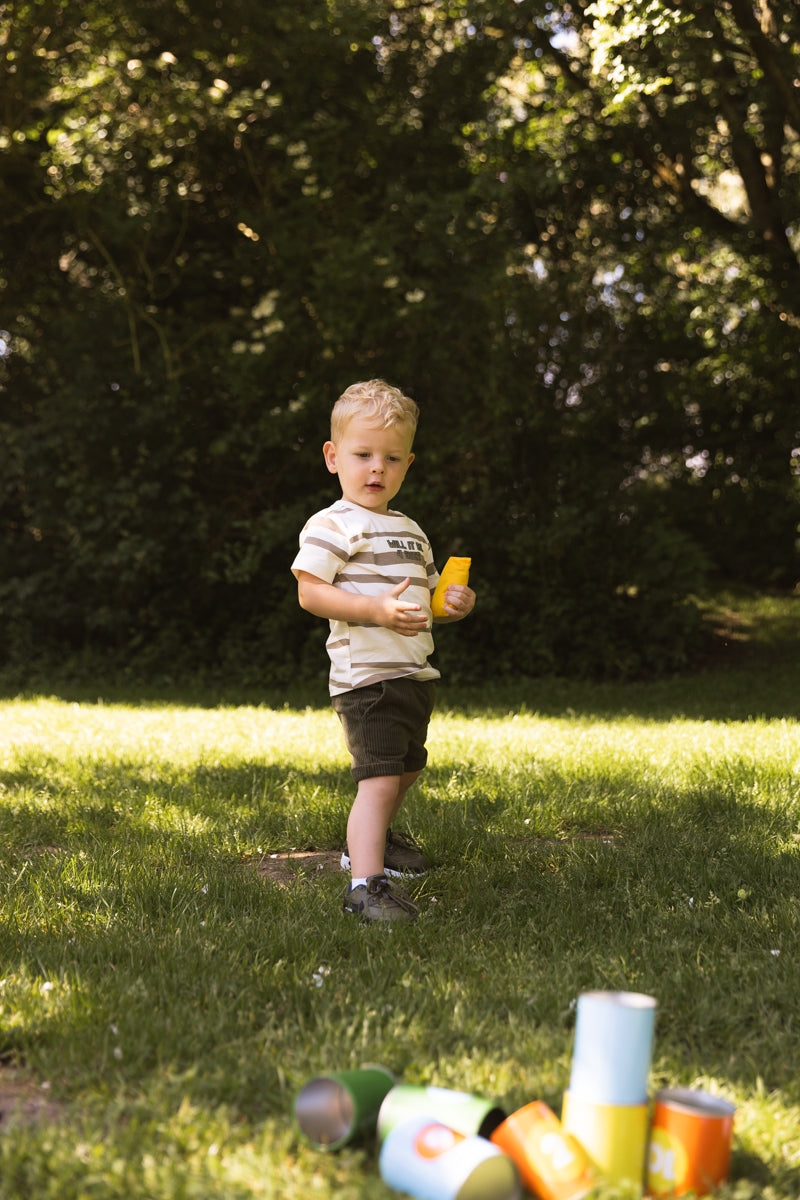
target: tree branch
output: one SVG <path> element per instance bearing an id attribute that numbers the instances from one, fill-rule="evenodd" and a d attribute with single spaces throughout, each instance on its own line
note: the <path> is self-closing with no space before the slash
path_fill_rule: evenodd
<path id="1" fill-rule="evenodd" d="M 752 0 L 729 0 L 730 8 L 756 59 L 778 95 L 782 104 L 786 121 L 793 129 L 796 135 L 800 136 L 800 92 L 789 68 L 791 62 L 784 53 L 782 47 L 763 28 L 756 20 Z"/>

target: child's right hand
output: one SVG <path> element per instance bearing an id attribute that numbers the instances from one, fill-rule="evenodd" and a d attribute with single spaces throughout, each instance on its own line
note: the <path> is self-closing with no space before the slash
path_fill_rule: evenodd
<path id="1" fill-rule="evenodd" d="M 404 636 L 413 637 L 429 628 L 427 613 L 423 610 L 421 605 L 401 600 L 402 594 L 410 585 L 410 577 L 403 581 L 375 599 L 376 611 L 376 623 Z"/>

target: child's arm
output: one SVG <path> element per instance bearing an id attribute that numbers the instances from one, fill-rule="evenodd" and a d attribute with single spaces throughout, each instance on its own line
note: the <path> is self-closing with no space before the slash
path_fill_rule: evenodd
<path id="1" fill-rule="evenodd" d="M 428 628 L 428 617 L 420 605 L 401 600 L 401 596 L 411 582 L 408 578 L 378 596 L 369 596 L 346 592 L 307 572 L 298 570 L 296 574 L 298 582 L 298 599 L 301 607 L 316 616 L 329 619 L 362 624 L 375 624 L 406 636 L 414 636 Z"/>

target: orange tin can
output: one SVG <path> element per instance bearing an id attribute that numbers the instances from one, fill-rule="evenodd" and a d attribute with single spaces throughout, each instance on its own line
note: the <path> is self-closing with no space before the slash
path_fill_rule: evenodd
<path id="1" fill-rule="evenodd" d="M 566 1131 L 550 1108 L 543 1101 L 534 1101 L 509 1115 L 491 1134 L 491 1140 L 513 1160 L 525 1187 L 544 1200 L 579 1200 L 593 1188 L 595 1180 L 588 1156 L 576 1138 Z"/>
<path id="2" fill-rule="evenodd" d="M 729 1168 L 735 1106 L 724 1099 L 699 1089 L 673 1088 L 659 1091 L 655 1098 L 648 1148 L 646 1179 L 648 1195 L 657 1197 L 680 1196 L 690 1192 L 700 1197 L 726 1180 Z"/>

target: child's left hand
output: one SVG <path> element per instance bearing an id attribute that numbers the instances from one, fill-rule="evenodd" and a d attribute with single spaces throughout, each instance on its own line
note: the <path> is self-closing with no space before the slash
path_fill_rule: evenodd
<path id="1" fill-rule="evenodd" d="M 476 601 L 476 595 L 472 588 L 466 585 L 451 584 L 446 591 L 444 605 L 446 615 L 443 620 L 460 620 L 467 616 L 473 609 Z"/>

